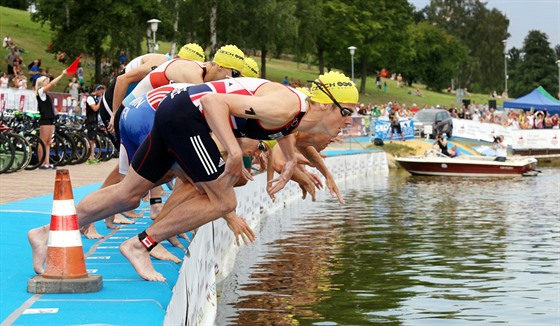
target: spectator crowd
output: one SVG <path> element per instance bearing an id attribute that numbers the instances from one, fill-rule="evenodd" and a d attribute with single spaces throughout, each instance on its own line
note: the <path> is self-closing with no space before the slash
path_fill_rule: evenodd
<path id="1" fill-rule="evenodd" d="M 453 103 L 449 108 L 438 105 L 434 107 L 424 105 L 421 109 L 433 108 L 447 110 L 453 119 L 465 119 L 480 122 L 498 124 L 515 129 L 558 129 L 560 125 L 560 118 L 557 113 L 552 115 L 546 110 L 532 110 L 513 109 L 497 110 L 487 105 L 474 103 L 467 105 L 464 104 L 457 108 Z M 389 117 L 390 113 L 396 110 L 401 120 L 410 120 L 420 110 L 419 106 L 415 103 L 408 107 L 406 103 L 399 104 L 395 102 L 390 102 L 379 105 L 365 104 L 361 103 L 356 114 L 369 116 L 375 119 L 390 121 Z"/>

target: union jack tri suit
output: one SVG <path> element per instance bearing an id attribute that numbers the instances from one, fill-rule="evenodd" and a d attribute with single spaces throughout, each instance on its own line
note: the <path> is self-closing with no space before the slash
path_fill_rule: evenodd
<path id="1" fill-rule="evenodd" d="M 214 180 L 223 172 L 225 163 L 221 156 L 218 148 L 211 137 L 211 130 L 204 116 L 204 111 L 212 108 L 204 108 L 201 103 L 201 98 L 208 94 L 214 93 L 253 96 L 261 86 L 271 81 L 254 78 L 231 78 L 176 89 L 172 91 L 160 102 L 156 112 L 152 130 L 138 149 L 132 160 L 132 166 L 139 175 L 155 183 L 176 163 L 191 177 L 194 182 L 202 182 Z M 269 140 L 281 138 L 293 132 L 297 128 L 307 109 L 306 94 L 287 86 L 300 100 L 300 112 L 296 115 L 282 127 L 270 130 L 262 127 L 259 120 L 230 116 L 230 123 L 235 136 Z"/>
<path id="2" fill-rule="evenodd" d="M 120 134 L 119 165 L 119 174 L 127 174 L 130 161 L 138 149 L 140 145 L 148 135 L 153 126 L 156 111 L 160 103 L 168 94 L 174 90 L 187 87 L 193 85 L 186 83 L 176 83 L 159 87 L 132 101 L 129 106 L 125 107 L 122 112 L 120 122 Z"/>

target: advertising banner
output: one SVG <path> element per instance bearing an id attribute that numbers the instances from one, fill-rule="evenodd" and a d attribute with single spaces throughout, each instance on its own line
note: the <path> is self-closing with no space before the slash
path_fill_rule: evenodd
<path id="1" fill-rule="evenodd" d="M 387 141 L 391 139 L 391 125 L 389 121 L 379 120 L 374 121 L 374 134 L 373 138 L 379 138 L 383 140 L 383 141 Z M 401 129 L 404 135 L 405 140 L 409 140 L 414 139 L 414 122 L 411 120 L 402 120 L 398 123 L 400 123 Z M 393 139 L 400 140 L 401 136 L 398 134 L 393 134 Z"/>

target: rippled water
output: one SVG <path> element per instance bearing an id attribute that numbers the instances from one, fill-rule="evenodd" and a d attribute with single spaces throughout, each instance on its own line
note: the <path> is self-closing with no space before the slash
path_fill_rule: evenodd
<path id="1" fill-rule="evenodd" d="M 547 168 L 538 177 L 500 178 L 479 178 L 412 177 L 405 173 L 356 179 L 340 185 L 348 204 L 344 206 L 325 195 L 315 203 L 299 201 L 289 203 L 286 209 L 265 219 L 256 244 L 241 251 L 233 275 L 225 282 L 217 321 L 219 325 L 468 325 L 476 324 L 541 325 L 560 325 L 560 168 Z"/>

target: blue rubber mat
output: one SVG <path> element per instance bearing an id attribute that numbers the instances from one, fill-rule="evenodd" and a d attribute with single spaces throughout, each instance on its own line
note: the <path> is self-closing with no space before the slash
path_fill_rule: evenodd
<path id="1" fill-rule="evenodd" d="M 82 294 L 55 294 L 35 295 L 27 292 L 27 281 L 35 275 L 32 267 L 31 250 L 27 238 L 28 230 L 49 223 L 52 209 L 52 194 L 0 205 L 0 320 L 2 324 L 25 325 L 113 324 L 158 325 L 163 323 L 166 309 L 172 295 L 172 290 L 177 280 L 180 265 L 170 261 L 161 261 L 152 259 L 155 269 L 166 276 L 167 282 L 147 282 L 139 277 L 129 262 L 122 255 L 119 250 L 120 244 L 128 238 L 135 236 L 150 225 L 149 205 L 143 202 L 136 212 L 143 213 L 143 218 L 136 219 L 136 224 L 124 225 L 118 230 L 108 229 L 102 220 L 95 223 L 97 231 L 105 236 L 113 232 L 108 239 L 82 239 L 83 250 L 86 255 L 86 267 L 89 274 L 99 274 L 103 276 L 103 287 L 99 292 Z M 99 188 L 100 184 L 96 184 L 73 189 L 76 204 L 87 194 Z M 184 252 L 164 241 L 163 246 L 176 256 L 182 259 Z M 189 243 L 180 237 L 181 242 L 186 248 Z M 98 246 L 92 250 L 93 245 Z"/>

